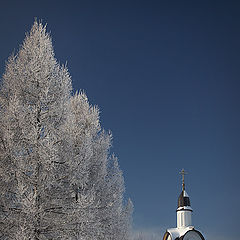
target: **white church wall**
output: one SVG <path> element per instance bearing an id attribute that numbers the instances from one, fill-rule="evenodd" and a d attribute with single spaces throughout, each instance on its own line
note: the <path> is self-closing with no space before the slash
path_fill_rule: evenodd
<path id="1" fill-rule="evenodd" d="M 191 211 L 187 211 L 181 210 L 182 211 L 177 211 L 177 228 L 183 228 L 185 227 L 192 226 L 192 213 Z"/>

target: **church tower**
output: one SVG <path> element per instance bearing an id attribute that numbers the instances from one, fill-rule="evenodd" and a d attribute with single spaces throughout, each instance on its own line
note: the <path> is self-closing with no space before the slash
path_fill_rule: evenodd
<path id="1" fill-rule="evenodd" d="M 182 191 L 178 199 L 178 207 L 176 211 L 177 213 L 177 227 L 175 228 L 167 229 L 166 233 L 164 235 L 163 240 L 205 240 L 205 239 L 201 233 L 195 229 L 192 223 L 192 213 L 193 211 L 190 204 L 190 199 L 185 189 L 185 177 L 186 173 L 183 168 L 180 173 L 182 176 Z"/>

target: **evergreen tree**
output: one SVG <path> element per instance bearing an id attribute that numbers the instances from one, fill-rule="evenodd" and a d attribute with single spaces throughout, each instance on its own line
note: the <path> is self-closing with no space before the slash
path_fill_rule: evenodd
<path id="1" fill-rule="evenodd" d="M 131 222 L 132 206 L 131 201 L 125 207 L 123 203 L 124 184 L 123 177 L 116 158 L 110 156 L 111 134 L 104 131 L 100 125 L 98 108 L 89 104 L 87 97 L 84 93 L 78 93 L 71 97 L 71 80 L 66 67 L 59 65 L 55 59 L 51 39 L 42 23 L 35 22 L 30 32 L 26 37 L 18 53 L 9 58 L 2 80 L 0 94 L 0 188 L 0 239 L 20 239 L 37 240 L 48 239 L 121 240 L 128 240 Z"/>
<path id="2" fill-rule="evenodd" d="M 69 106 L 69 114 L 63 131 L 68 138 L 66 146 L 70 155 L 71 155 L 69 163 L 69 176 L 70 190 L 72 198 L 72 203 L 68 217 L 69 229 L 72 229 L 72 235 L 73 239 L 96 239 L 98 228 L 99 230 L 99 225 L 95 217 L 96 217 L 95 211 L 98 204 L 96 201 L 97 192 L 95 188 L 98 180 L 103 181 L 104 177 L 106 164 L 100 160 L 105 160 L 106 156 L 101 158 L 100 153 L 96 154 L 95 147 L 97 141 L 103 149 L 106 144 L 108 150 L 109 141 L 108 137 L 101 133 L 101 129 L 99 121 L 99 115 L 98 108 L 90 106 L 87 97 L 83 92 L 75 95 L 70 99 Z"/>
<path id="3" fill-rule="evenodd" d="M 19 233 L 24 234 L 30 239 L 36 239 L 55 238 L 57 231 L 62 231 L 61 221 L 57 221 L 64 212 L 63 207 L 63 203 L 66 199 L 62 199 L 63 193 L 68 190 L 64 182 L 64 160 L 61 154 L 61 142 L 63 137 L 59 130 L 64 122 L 67 111 L 66 105 L 70 96 L 71 86 L 71 81 L 67 70 L 59 65 L 54 57 L 51 39 L 44 26 L 40 23 L 35 22 L 30 32 L 26 37 L 18 54 L 10 58 L 7 64 L 5 73 L 2 80 L 1 95 L 1 148 L 0 170 L 2 174 L 1 183 L 3 191 L 1 191 L 1 203 L 2 209 L 1 226 L 1 233 L 9 239 L 14 239 L 19 237 Z"/>
<path id="4" fill-rule="evenodd" d="M 131 235 L 129 235 L 131 228 L 131 218 L 133 207 L 130 199 L 125 207 L 123 204 L 123 195 L 125 190 L 124 185 L 124 180 L 122 175 L 122 171 L 120 170 L 117 158 L 114 155 L 109 158 L 108 167 L 106 179 L 106 184 L 102 192 L 103 196 L 100 198 L 103 199 L 102 204 L 103 204 L 100 212 L 102 227 L 103 231 L 102 238 L 99 239 L 120 240 L 129 239 Z"/>
<path id="5" fill-rule="evenodd" d="M 71 173 L 75 172 L 77 174 L 71 174 L 72 195 L 75 199 L 73 206 L 74 211 L 71 211 L 71 218 L 69 222 L 73 227 L 75 236 L 86 239 L 129 239 L 131 210 L 131 202 L 125 207 L 123 203 L 124 183 L 122 173 L 119 167 L 118 162 L 116 157 L 109 157 L 112 134 L 104 132 L 101 128 L 99 121 L 99 112 L 97 107 L 89 104 L 87 97 L 84 93 L 80 93 L 71 98 L 70 104 L 71 114 L 65 129 L 71 143 L 72 154 L 70 168 Z"/>

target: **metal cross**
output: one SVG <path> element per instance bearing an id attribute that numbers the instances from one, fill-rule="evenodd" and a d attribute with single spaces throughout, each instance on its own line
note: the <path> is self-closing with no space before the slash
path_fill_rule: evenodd
<path id="1" fill-rule="evenodd" d="M 185 189 L 185 180 L 184 182 L 185 179 L 184 178 L 187 173 L 183 168 L 181 171 L 182 172 L 178 172 L 182 175 L 182 188 L 183 192 Z"/>

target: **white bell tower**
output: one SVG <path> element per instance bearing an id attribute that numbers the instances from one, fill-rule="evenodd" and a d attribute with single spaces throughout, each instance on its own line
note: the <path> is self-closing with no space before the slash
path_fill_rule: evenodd
<path id="1" fill-rule="evenodd" d="M 182 191 L 178 199 L 178 207 L 176 211 L 177 213 L 177 226 L 178 227 L 174 228 L 167 229 L 163 237 L 163 240 L 205 240 L 204 236 L 202 235 L 200 231 L 196 230 L 194 226 L 192 224 L 192 213 L 193 211 L 190 205 L 190 200 L 188 195 L 185 189 L 185 180 L 184 178 L 186 174 L 186 172 L 183 168 L 180 173 L 182 176 Z"/>
<path id="2" fill-rule="evenodd" d="M 180 173 L 182 176 L 182 191 L 178 199 L 178 207 L 176 211 L 177 213 L 177 228 L 183 228 L 187 227 L 192 226 L 192 209 L 190 205 L 190 200 L 188 195 L 185 189 L 185 181 L 184 177 L 186 174 L 186 172 L 183 168 L 182 171 Z"/>

